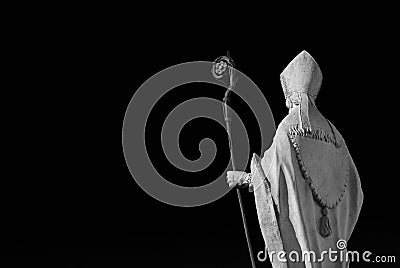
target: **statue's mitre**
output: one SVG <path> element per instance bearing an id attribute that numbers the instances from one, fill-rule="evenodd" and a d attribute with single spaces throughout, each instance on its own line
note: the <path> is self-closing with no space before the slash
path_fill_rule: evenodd
<path id="1" fill-rule="evenodd" d="M 322 81 L 322 74 L 318 65 L 312 56 L 308 52 L 304 50 L 295 57 L 288 65 L 280 75 L 281 82 L 285 96 L 286 97 L 294 92 L 305 93 L 315 98 L 317 95 L 321 85 Z"/>
<path id="2" fill-rule="evenodd" d="M 311 131 L 311 127 L 308 110 L 309 106 L 309 100 L 314 101 L 319 91 L 322 81 L 322 74 L 318 65 L 311 55 L 307 51 L 303 51 L 295 57 L 284 70 L 281 74 L 280 78 L 284 93 L 286 98 L 294 93 L 300 107 L 299 117 L 300 123 L 300 131 Z"/>

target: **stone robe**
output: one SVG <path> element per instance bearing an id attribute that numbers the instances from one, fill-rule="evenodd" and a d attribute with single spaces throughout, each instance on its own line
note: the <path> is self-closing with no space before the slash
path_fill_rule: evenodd
<path id="1" fill-rule="evenodd" d="M 300 123 L 300 107 L 294 108 L 284 119 L 278 127 L 271 147 L 266 151 L 260 161 L 253 157 L 251 167 L 253 178 L 253 187 L 258 217 L 267 250 L 284 250 L 285 256 L 279 260 L 277 254 L 273 255 L 271 262 L 274 267 L 347 267 L 345 256 L 346 249 L 342 252 L 345 260 L 341 260 L 336 241 L 342 239 L 348 242 L 357 221 L 363 201 L 363 194 L 358 173 L 354 163 L 349 153 L 343 138 L 334 125 L 324 118 L 315 105 L 309 105 L 308 113 L 312 131 L 309 137 L 301 137 L 301 132 L 296 132 Z M 316 201 L 301 169 L 290 134 L 305 139 L 309 142 L 324 146 L 329 150 L 341 150 L 338 159 L 348 172 L 341 172 L 333 162 L 328 159 L 319 160 L 318 158 L 312 167 L 317 172 L 311 172 L 318 184 L 315 174 L 319 171 L 332 170 L 324 175 L 332 174 L 332 178 L 327 177 L 325 182 L 319 182 L 317 191 L 324 194 L 327 199 L 330 194 L 333 199 L 338 198 L 338 189 L 333 189 L 334 181 L 330 184 L 330 180 L 335 180 L 334 176 L 346 176 L 346 185 L 338 203 L 333 209 L 329 209 L 329 223 L 331 230 L 331 234 L 324 238 L 320 232 L 322 214 L 320 205 Z M 326 254 L 320 262 L 322 251 L 338 250 L 337 261 L 330 260 Z M 311 258 L 301 259 L 303 252 L 314 252 L 316 256 L 316 262 Z M 300 262 L 290 260 L 289 253 L 296 251 L 291 256 L 295 259 L 300 256 Z M 329 145 L 333 142 L 334 136 L 337 147 Z M 345 182 L 338 180 L 337 185 Z"/>

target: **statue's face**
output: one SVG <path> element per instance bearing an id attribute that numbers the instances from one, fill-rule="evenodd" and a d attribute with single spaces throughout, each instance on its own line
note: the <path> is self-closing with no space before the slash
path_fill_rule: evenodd
<path id="1" fill-rule="evenodd" d="M 289 110 L 289 113 L 295 108 L 299 105 L 297 104 L 296 104 L 289 100 L 289 98 L 287 98 L 286 101 L 286 105 Z"/>
<path id="2" fill-rule="evenodd" d="M 293 101 L 292 103 L 289 97 L 287 98 L 286 99 L 286 106 L 289 110 L 290 113 L 291 111 L 294 107 L 295 105 L 294 106 Z"/>
<path id="3" fill-rule="evenodd" d="M 293 104 L 291 108 L 289 108 L 289 113 L 295 108 L 299 105 L 297 105 Z"/>

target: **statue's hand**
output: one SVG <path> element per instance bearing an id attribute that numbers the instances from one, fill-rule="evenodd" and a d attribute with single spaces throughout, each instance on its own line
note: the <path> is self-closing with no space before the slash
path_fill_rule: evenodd
<path id="1" fill-rule="evenodd" d="M 227 174 L 227 182 L 229 186 L 229 187 L 233 187 L 237 185 L 236 184 L 240 185 L 242 184 L 244 179 L 246 175 L 246 172 L 240 171 L 228 171 Z"/>

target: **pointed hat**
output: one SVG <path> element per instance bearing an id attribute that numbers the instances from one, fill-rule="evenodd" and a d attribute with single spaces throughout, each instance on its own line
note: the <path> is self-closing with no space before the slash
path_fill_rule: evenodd
<path id="1" fill-rule="evenodd" d="M 299 100 L 300 110 L 299 114 L 300 118 L 300 129 L 308 131 L 311 131 L 311 125 L 309 120 L 308 107 L 310 101 L 314 101 L 319 91 L 322 81 L 322 74 L 318 65 L 311 55 L 307 51 L 302 51 L 293 59 L 280 75 L 281 84 L 286 98 L 293 94 L 297 94 Z"/>

